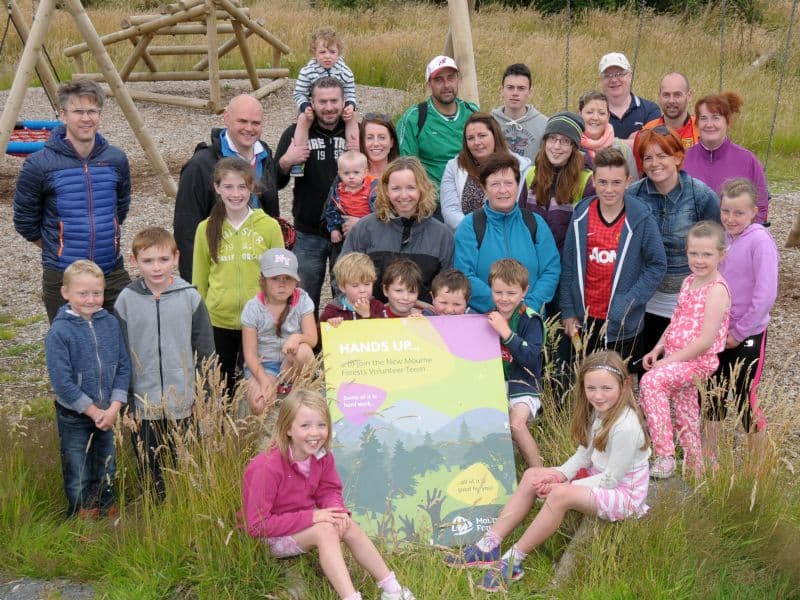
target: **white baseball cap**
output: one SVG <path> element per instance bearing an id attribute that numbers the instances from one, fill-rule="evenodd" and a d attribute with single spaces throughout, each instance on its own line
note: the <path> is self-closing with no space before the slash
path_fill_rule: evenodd
<path id="1" fill-rule="evenodd" d="M 447 68 L 452 69 L 458 73 L 459 69 L 454 59 L 448 56 L 440 55 L 431 60 L 428 64 L 426 70 L 426 83 L 440 71 Z"/>
<path id="2" fill-rule="evenodd" d="M 611 67 L 619 67 L 626 71 L 631 71 L 631 66 L 628 60 L 624 54 L 617 52 L 613 52 L 605 55 L 601 58 L 599 65 L 599 73 L 601 74 Z"/>

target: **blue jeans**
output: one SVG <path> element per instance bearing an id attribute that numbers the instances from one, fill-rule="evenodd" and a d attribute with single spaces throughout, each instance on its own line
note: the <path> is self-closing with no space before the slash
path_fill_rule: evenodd
<path id="1" fill-rule="evenodd" d="M 326 263 L 331 255 L 332 245 L 329 240 L 319 235 L 303 233 L 298 231 L 293 251 L 297 257 L 299 265 L 300 285 L 309 295 L 314 304 L 317 317 L 319 313 L 321 290 L 325 279 Z M 333 263 L 329 266 L 332 270 Z"/>
<path id="2" fill-rule="evenodd" d="M 115 454 L 115 442 L 113 430 L 103 431 L 97 428 L 92 420 L 87 416 L 68 409 L 56 403 L 56 419 L 60 442 L 60 449 L 64 487 L 68 502 L 67 517 L 71 516 L 81 509 L 99 508 L 103 515 L 114 504 Z"/>

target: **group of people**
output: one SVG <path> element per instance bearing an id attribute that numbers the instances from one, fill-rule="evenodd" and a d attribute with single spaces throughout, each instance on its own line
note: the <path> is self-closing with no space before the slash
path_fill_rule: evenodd
<path id="1" fill-rule="evenodd" d="M 98 132 L 104 99 L 100 86 L 80 79 L 60 87 L 62 123 L 42 150 L 27 159 L 17 180 L 13 220 L 19 233 L 42 248 L 44 302 L 52 325 L 44 344 L 54 391 L 69 516 L 115 515 L 113 424 L 124 405 L 134 420 L 133 447 L 158 499 L 167 495 L 162 468 L 176 450 L 172 436 L 191 428 L 195 372 L 217 359 L 229 398 L 244 377 L 248 410 L 260 414 L 282 396 L 273 446 L 250 463 L 243 478 L 244 510 L 248 534 L 265 539 L 275 556 L 293 556 L 318 546 L 323 569 L 341 598 L 358 600 L 338 543 L 343 540 L 382 589 L 382 600 L 414 599 L 388 568 L 367 536 L 349 519 L 330 447 L 330 416 L 324 397 L 291 387 L 292 378 L 319 352 L 319 321 L 338 326 L 345 320 L 484 313 L 501 344 L 512 438 L 529 469 L 495 524 L 478 543 L 446 559 L 451 566 L 496 565 L 480 585 L 493 592 L 522 577 L 523 557 L 555 531 L 569 508 L 613 520 L 644 514 L 649 476 L 670 477 L 677 466 L 672 429 L 677 429 L 686 469 L 698 476 L 715 463 L 716 442 L 730 395 L 743 426 L 757 440 L 767 426 L 755 396 L 763 365 L 769 313 L 777 293 L 777 248 L 766 228 L 769 195 L 763 169 L 753 154 L 729 140 L 728 130 L 743 101 L 733 92 L 704 96 L 689 111 L 692 93 L 685 75 L 670 72 L 660 81 L 658 105 L 631 93 L 632 70 L 624 54 L 610 52 L 599 60 L 599 89 L 582 95 L 577 112 L 563 111 L 547 117 L 531 106 L 533 75 L 524 64 L 511 64 L 502 75 L 502 105 L 488 113 L 458 97 L 459 69 L 452 57 L 436 56 L 425 69 L 430 97 L 405 111 L 395 126 L 386 114 L 359 115 L 354 78 L 342 57 L 344 46 L 329 27 L 312 34 L 312 57 L 299 74 L 294 95 L 298 119 L 284 131 L 274 153 L 262 138 L 264 109 L 252 95 L 233 97 L 209 143 L 200 143 L 181 171 L 172 231 L 150 227 L 134 235 L 129 262 L 141 275 L 132 282 L 124 266 L 119 230 L 129 210 L 131 184 L 127 158 Z M 547 469 L 529 425 L 542 410 L 544 318 L 560 316 L 554 377 L 575 390 L 572 436 L 579 449 L 562 467 Z M 277 193 L 293 180 L 292 224 L 296 232 L 293 251 L 284 248 Z M 501 557 L 500 543 L 528 513 L 537 497 L 546 504 L 521 538 Z M 724 383 L 701 416 L 697 387 L 715 376 Z M 321 308 L 322 288 L 329 268 L 334 299 Z M 629 370 L 641 375 L 637 403 Z M 651 438 L 656 459 L 649 465 Z"/>

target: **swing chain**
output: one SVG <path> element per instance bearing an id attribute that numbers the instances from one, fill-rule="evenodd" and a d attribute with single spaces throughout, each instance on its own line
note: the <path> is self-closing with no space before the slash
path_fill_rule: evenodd
<path id="1" fill-rule="evenodd" d="M 724 49 L 726 14 L 726 0 L 721 0 L 720 5 L 720 47 L 719 54 L 720 52 L 719 72 L 719 92 L 723 92 L 723 77 L 725 57 Z"/>
<path id="2" fill-rule="evenodd" d="M 641 36 L 643 28 L 643 22 L 645 7 L 645 0 L 641 0 L 639 3 L 639 15 L 635 46 L 633 60 L 631 79 L 631 86 L 633 86 L 635 75 L 637 68 L 638 58 L 641 40 Z"/>
<path id="3" fill-rule="evenodd" d="M 566 7 L 567 30 L 566 33 L 565 62 L 565 97 L 564 110 L 569 110 L 569 99 L 570 77 L 570 48 L 571 26 L 571 22 L 572 18 L 571 13 L 571 4 L 570 0 L 567 0 Z"/>

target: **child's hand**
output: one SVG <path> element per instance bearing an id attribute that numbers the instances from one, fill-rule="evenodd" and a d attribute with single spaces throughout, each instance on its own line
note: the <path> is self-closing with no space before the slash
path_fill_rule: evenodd
<path id="1" fill-rule="evenodd" d="M 365 318 L 369 318 L 370 314 L 370 298 L 360 298 L 355 301 L 353 305 L 356 312 L 360 317 Z"/>
<path id="2" fill-rule="evenodd" d="M 348 215 L 346 215 L 343 222 L 342 227 L 342 231 L 345 237 L 349 233 L 358 221 L 360 221 L 360 218 Z"/>
<path id="3" fill-rule="evenodd" d="M 726 349 L 734 348 L 739 346 L 741 342 L 736 339 L 731 333 L 728 333 L 726 340 Z"/>
<path id="4" fill-rule="evenodd" d="M 489 323 L 502 339 L 507 339 L 512 333 L 505 318 L 497 311 L 492 311 L 487 316 Z"/>
<path id="5" fill-rule="evenodd" d="M 578 318 L 570 317 L 562 320 L 562 325 L 566 336 L 571 338 L 572 337 L 579 332 L 579 323 Z"/>
<path id="6" fill-rule="evenodd" d="M 327 323 L 331 325 L 331 326 L 335 328 L 339 326 L 343 321 L 343 317 L 333 317 L 328 320 Z"/>
<path id="7" fill-rule="evenodd" d="M 355 111 L 353 106 L 348 104 L 344 108 L 342 114 L 342 118 L 345 122 L 349 121 L 353 119 L 355 115 Z"/>
<path id="8" fill-rule="evenodd" d="M 653 368 L 656 364 L 663 351 L 663 346 L 658 345 L 648 353 L 644 355 L 642 359 L 642 363 L 645 370 L 649 370 Z"/>
<path id="9" fill-rule="evenodd" d="M 106 431 L 113 428 L 117 418 L 121 404 L 118 402 L 112 402 L 109 408 L 101 411 L 102 415 L 95 420 L 95 426 L 102 431 Z"/>
<path id="10" fill-rule="evenodd" d="M 339 243 L 343 240 L 343 236 L 341 231 L 340 231 L 336 229 L 332 231 L 331 230 L 330 236 L 331 242 L 335 244 Z"/>
<path id="11" fill-rule="evenodd" d="M 300 334 L 291 334 L 284 343 L 282 347 L 282 352 L 285 354 L 295 355 L 299 347 L 302 340 Z"/>
<path id="12" fill-rule="evenodd" d="M 345 509 L 336 507 L 332 508 L 316 509 L 313 512 L 313 523 L 329 523 L 335 526 L 341 535 L 349 526 L 350 522 L 350 517 Z"/>
<path id="13" fill-rule="evenodd" d="M 417 309 L 412 309 L 408 316 L 409 318 L 418 319 L 424 319 L 425 317 L 421 311 Z"/>
<path id="14" fill-rule="evenodd" d="M 311 106 L 307 106 L 303 111 L 303 112 L 298 115 L 298 119 L 302 119 L 306 121 L 309 125 L 313 123 L 315 115 Z"/>

